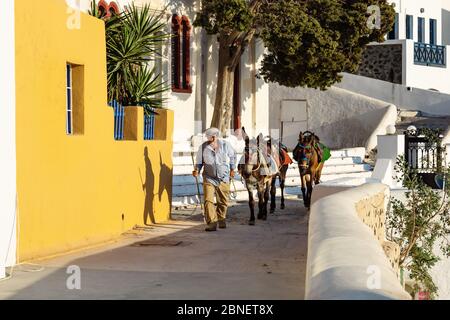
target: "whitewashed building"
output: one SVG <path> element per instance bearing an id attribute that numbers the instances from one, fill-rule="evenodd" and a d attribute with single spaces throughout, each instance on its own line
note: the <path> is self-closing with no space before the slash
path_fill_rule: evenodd
<path id="1" fill-rule="evenodd" d="M 212 118 L 216 87 L 216 77 L 218 69 L 218 44 L 216 36 L 207 35 L 201 28 L 196 28 L 192 26 L 200 6 L 200 0 L 134 0 L 135 5 L 147 3 L 156 10 L 164 10 L 167 23 L 167 31 L 172 34 L 179 35 L 179 43 L 172 41 L 162 48 L 163 58 L 160 62 L 162 75 L 165 82 L 172 84 L 172 88 L 167 94 L 167 103 L 166 107 L 173 110 L 175 115 L 174 151 L 185 151 L 193 135 L 201 134 L 209 127 Z M 269 130 L 269 113 L 268 102 L 269 86 L 262 80 L 255 77 L 263 56 L 264 47 L 261 41 L 253 41 L 243 55 L 238 71 L 235 76 L 235 83 L 233 113 L 231 129 L 235 129 L 245 126 L 249 133 L 254 134 L 261 132 L 268 134 Z M 122 9 L 133 0 L 106 1 L 99 2 L 102 7 Z M 91 0 L 66 0 L 74 7 L 78 7 L 85 11 L 90 7 Z"/>
<path id="2" fill-rule="evenodd" d="M 433 0 L 429 1 L 413 0 L 393 0 L 392 2 L 395 7 L 396 13 L 395 27 L 387 36 L 387 41 L 381 44 L 376 44 L 369 46 L 358 74 L 365 76 L 398 84 L 408 87 L 450 93 L 450 82 L 443 79 L 450 78 L 449 56 L 450 58 L 449 45 L 448 16 L 444 8 L 445 4 L 450 5 L 449 0 Z"/>

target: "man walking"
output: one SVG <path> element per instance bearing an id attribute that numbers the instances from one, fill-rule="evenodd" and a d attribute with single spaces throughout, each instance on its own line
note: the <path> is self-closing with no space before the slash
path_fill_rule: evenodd
<path id="1" fill-rule="evenodd" d="M 219 139 L 219 130 L 216 128 L 210 128 L 205 133 L 207 141 L 201 145 L 198 151 L 195 170 L 193 172 L 193 177 L 198 177 L 200 171 L 203 169 L 204 210 L 205 218 L 207 224 L 206 231 L 216 231 L 218 227 L 222 229 L 226 229 L 226 217 L 230 192 L 230 179 L 234 178 L 236 165 L 236 153 L 231 144 L 226 141 Z M 214 203 L 214 196 L 216 196 L 217 206 Z"/>

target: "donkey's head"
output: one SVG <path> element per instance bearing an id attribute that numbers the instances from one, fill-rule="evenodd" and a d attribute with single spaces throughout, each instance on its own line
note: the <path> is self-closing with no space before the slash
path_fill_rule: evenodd
<path id="1" fill-rule="evenodd" d="M 314 150 L 314 145 L 316 141 L 316 137 L 315 134 L 309 131 L 304 132 L 300 132 L 297 150 L 298 153 L 296 157 L 299 160 L 298 163 L 301 175 L 305 174 L 309 166 Z"/>
<path id="2" fill-rule="evenodd" d="M 260 156 L 261 152 L 264 142 L 264 138 L 262 134 L 258 135 L 257 139 L 250 139 L 246 132 L 243 126 L 242 132 L 245 143 L 244 156 L 245 161 L 241 168 L 242 173 L 244 177 L 248 177 L 260 166 L 261 160 Z"/>

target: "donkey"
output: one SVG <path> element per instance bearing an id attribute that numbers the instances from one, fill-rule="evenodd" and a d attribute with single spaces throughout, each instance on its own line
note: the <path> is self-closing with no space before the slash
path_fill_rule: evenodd
<path id="1" fill-rule="evenodd" d="M 255 225 L 255 216 L 254 207 L 255 203 L 253 195 L 253 191 L 256 187 L 259 203 L 259 210 L 257 218 L 261 220 L 267 220 L 267 209 L 269 198 L 270 189 L 272 185 L 273 175 L 266 158 L 267 153 L 265 149 L 263 136 L 261 133 L 256 140 L 254 138 L 251 142 L 243 127 L 242 130 L 243 136 L 245 140 L 244 161 L 241 160 L 238 166 L 239 173 L 245 182 L 249 197 L 250 216 L 249 225 Z"/>
<path id="2" fill-rule="evenodd" d="M 277 178 L 279 179 L 281 192 L 281 202 L 280 209 L 285 210 L 285 202 L 284 193 L 286 177 L 289 165 L 293 163 L 293 162 L 289 155 L 286 147 L 279 140 L 278 144 L 278 148 L 273 145 L 272 137 L 268 137 L 267 145 L 267 149 L 269 154 L 273 154 L 278 167 L 278 172 L 272 176 L 272 181 L 270 194 L 271 196 L 271 200 L 270 213 L 274 213 L 276 208 L 276 184 Z"/>
<path id="3" fill-rule="evenodd" d="M 300 131 L 298 143 L 293 152 L 294 159 L 298 162 L 301 181 L 301 188 L 304 204 L 307 209 L 309 209 L 311 204 L 311 198 L 313 190 L 313 186 L 320 178 L 321 170 L 319 153 L 316 148 L 317 141 L 314 133 L 307 131 L 303 133 Z"/>

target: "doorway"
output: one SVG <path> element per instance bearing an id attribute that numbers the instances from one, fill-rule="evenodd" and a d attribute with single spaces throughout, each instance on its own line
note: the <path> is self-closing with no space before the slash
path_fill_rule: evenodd
<path id="1" fill-rule="evenodd" d="M 293 150 L 297 144 L 299 132 L 308 130 L 308 109 L 306 100 L 283 100 L 281 104 L 281 131 L 282 143 L 287 146 L 289 150 Z"/>

